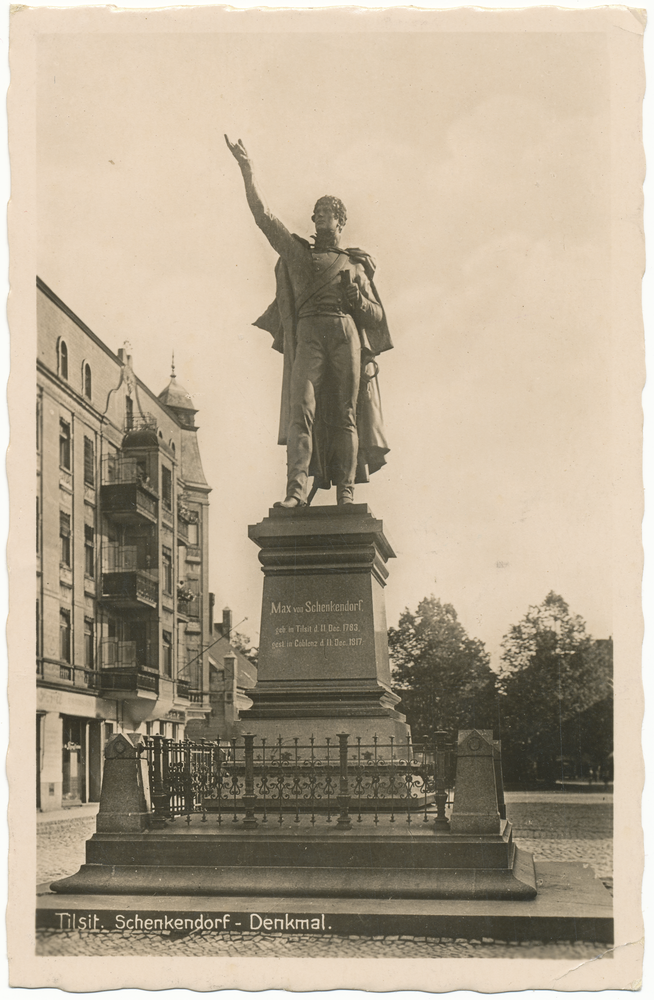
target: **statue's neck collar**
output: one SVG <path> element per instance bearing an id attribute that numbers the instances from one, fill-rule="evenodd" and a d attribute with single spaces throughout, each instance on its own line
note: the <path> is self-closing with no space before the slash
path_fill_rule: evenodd
<path id="1" fill-rule="evenodd" d="M 339 235 L 335 234 L 326 236 L 320 236 L 316 234 L 312 237 L 313 243 L 312 249 L 316 251 L 322 251 L 337 250 L 339 247 Z"/>

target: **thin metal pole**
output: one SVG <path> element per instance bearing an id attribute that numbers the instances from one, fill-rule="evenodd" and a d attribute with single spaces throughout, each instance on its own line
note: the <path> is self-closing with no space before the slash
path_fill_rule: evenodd
<path id="1" fill-rule="evenodd" d="M 163 782 L 162 763 L 162 743 L 163 737 L 156 734 L 153 738 L 152 753 L 152 794 L 153 814 L 150 824 L 153 829 L 161 829 L 167 826 L 166 818 L 168 799 Z"/>
<path id="2" fill-rule="evenodd" d="M 351 829 L 351 820 L 349 814 L 349 806 L 350 802 L 349 789 L 348 756 L 348 740 L 349 734 L 344 733 L 338 734 L 339 744 L 339 792 L 338 801 L 340 809 L 340 814 L 336 825 L 341 829 Z"/>
<path id="3" fill-rule="evenodd" d="M 434 825 L 436 830 L 449 830 L 450 826 L 449 821 L 446 817 L 445 807 L 447 800 L 447 786 L 446 765 L 448 732 L 437 730 L 434 734 L 434 756 L 435 800 L 437 808 L 437 814 Z"/>
<path id="4" fill-rule="evenodd" d="M 253 829 L 258 826 L 254 811 L 255 802 L 254 787 L 254 740 L 255 738 L 253 734 L 244 734 L 245 782 L 245 791 L 243 797 L 243 801 L 245 814 L 242 825 L 244 828 Z"/>

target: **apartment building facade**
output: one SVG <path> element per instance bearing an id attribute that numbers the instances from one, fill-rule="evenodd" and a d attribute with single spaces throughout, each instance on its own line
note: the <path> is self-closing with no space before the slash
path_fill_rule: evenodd
<path id="1" fill-rule="evenodd" d="M 193 403 L 172 372 L 168 386 L 157 396 L 135 375 L 127 348 L 112 352 L 43 282 L 37 279 L 37 369 L 36 626 L 37 716 L 36 720 L 37 808 L 46 811 L 100 798 L 103 744 L 112 732 L 147 732 L 179 739 L 201 733 L 211 709 L 208 648 L 212 642 L 212 598 L 208 590 L 209 492 L 199 452 Z"/>

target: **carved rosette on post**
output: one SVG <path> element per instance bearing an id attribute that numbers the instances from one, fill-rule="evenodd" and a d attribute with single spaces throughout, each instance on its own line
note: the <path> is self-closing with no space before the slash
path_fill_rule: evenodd
<path id="1" fill-rule="evenodd" d="M 259 737 L 277 738 L 280 733 L 292 736 L 336 739 L 345 725 L 367 741 L 375 737 L 405 740 L 409 731 L 404 716 L 395 709 L 400 700 L 391 688 L 384 592 L 388 572 L 387 563 L 395 554 L 384 532 L 382 521 L 375 518 L 365 503 L 289 510 L 273 508 L 261 523 L 249 527 L 249 536 L 259 547 L 264 579 L 257 687 L 248 692 L 254 705 L 241 716 Z"/>

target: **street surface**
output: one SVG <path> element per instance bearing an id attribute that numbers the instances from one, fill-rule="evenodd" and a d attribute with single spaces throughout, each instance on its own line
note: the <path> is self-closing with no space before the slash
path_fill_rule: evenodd
<path id="1" fill-rule="evenodd" d="M 589 959 L 605 952 L 606 945 L 590 942 L 515 942 L 398 936 L 373 937 L 322 935 L 236 933 L 194 932 L 184 936 L 123 931 L 69 932 L 42 930 L 37 933 L 37 955 L 120 955 L 313 957 L 408 958 L 504 958 Z M 612 794 L 603 792 L 589 793 L 515 793 L 507 793 L 507 816 L 513 822 L 516 844 L 533 853 L 536 861 L 581 861 L 589 864 L 608 888 L 612 888 Z M 95 831 L 95 806 L 39 817 L 37 833 L 37 882 L 41 884 L 75 873 L 84 861 L 85 840 Z"/>

